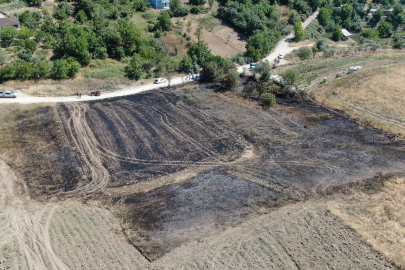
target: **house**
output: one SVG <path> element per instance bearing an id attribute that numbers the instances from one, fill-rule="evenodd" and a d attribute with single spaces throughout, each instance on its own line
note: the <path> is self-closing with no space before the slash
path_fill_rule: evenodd
<path id="1" fill-rule="evenodd" d="M 350 37 L 352 34 L 348 31 L 346 29 L 342 29 L 342 32 L 343 36 L 342 40 L 347 41 L 348 41 Z"/>
<path id="2" fill-rule="evenodd" d="M 149 1 L 156 9 L 160 9 L 169 8 L 170 2 L 172 0 L 149 0 Z"/>
<path id="3" fill-rule="evenodd" d="M 1 27 L 1 26 L 9 24 L 10 25 L 15 26 L 19 31 L 20 29 L 20 23 L 18 19 L 19 18 L 0 18 L 0 29 Z"/>

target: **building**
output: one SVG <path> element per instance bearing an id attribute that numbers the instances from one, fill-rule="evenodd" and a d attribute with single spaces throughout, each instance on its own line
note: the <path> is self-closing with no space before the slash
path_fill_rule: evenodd
<path id="1" fill-rule="evenodd" d="M 0 18 L 0 29 L 1 27 L 1 26 L 9 24 L 10 25 L 15 26 L 19 31 L 20 29 L 20 23 L 18 19 L 19 18 Z"/>
<path id="2" fill-rule="evenodd" d="M 156 9 L 160 9 L 169 8 L 169 5 L 171 0 L 149 0 L 149 1 Z"/>
<path id="3" fill-rule="evenodd" d="M 347 41 L 348 41 L 350 37 L 352 34 L 348 31 L 346 29 L 342 29 L 342 32 L 343 36 L 342 40 Z"/>

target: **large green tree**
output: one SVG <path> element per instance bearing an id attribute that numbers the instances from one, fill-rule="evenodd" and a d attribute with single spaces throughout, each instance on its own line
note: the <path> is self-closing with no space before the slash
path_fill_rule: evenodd
<path id="1" fill-rule="evenodd" d="M 339 41 L 343 37 L 342 28 L 340 25 L 336 25 L 332 34 L 332 39 L 335 41 Z"/>
<path id="2" fill-rule="evenodd" d="M 305 39 L 305 32 L 303 27 L 301 23 L 302 22 L 297 22 L 294 26 L 294 41 L 297 42 L 301 41 L 301 40 Z"/>
<path id="3" fill-rule="evenodd" d="M 382 21 L 378 27 L 379 35 L 381 38 L 390 37 L 392 34 L 393 27 L 392 26 L 389 22 L 383 21 Z"/>
<path id="4" fill-rule="evenodd" d="M 204 41 L 199 41 L 199 42 L 192 44 L 188 50 L 187 53 L 191 58 L 195 57 L 198 65 L 203 67 L 207 64 L 210 59 L 212 55 L 211 51 L 208 46 L 208 45 L 209 44 Z"/>

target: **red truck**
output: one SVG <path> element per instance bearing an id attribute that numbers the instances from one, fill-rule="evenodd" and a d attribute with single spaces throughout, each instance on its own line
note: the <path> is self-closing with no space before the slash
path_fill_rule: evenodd
<path id="1" fill-rule="evenodd" d="M 93 90 L 95 91 L 91 91 L 90 95 L 93 96 L 100 96 L 101 93 L 100 90 Z"/>

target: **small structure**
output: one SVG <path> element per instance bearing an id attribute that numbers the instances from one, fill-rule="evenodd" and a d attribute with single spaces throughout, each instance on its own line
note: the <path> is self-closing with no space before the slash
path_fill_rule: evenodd
<path id="1" fill-rule="evenodd" d="M 160 9 L 169 8 L 169 7 L 171 0 L 149 0 L 149 1 L 156 9 Z"/>
<path id="2" fill-rule="evenodd" d="M 355 71 L 357 71 L 363 68 L 362 66 L 351 66 L 349 69 L 348 74 L 350 74 L 354 72 Z"/>
<path id="3" fill-rule="evenodd" d="M 352 34 L 348 31 L 346 29 L 342 29 L 342 33 L 343 35 L 342 40 L 347 41 L 348 41 L 350 37 Z"/>
<path id="4" fill-rule="evenodd" d="M 15 26 L 19 31 L 20 29 L 20 23 L 18 19 L 19 18 L 0 18 L 0 29 L 1 27 L 1 26 L 9 24 L 10 25 Z"/>

